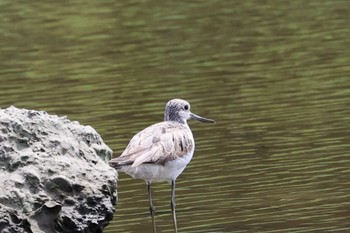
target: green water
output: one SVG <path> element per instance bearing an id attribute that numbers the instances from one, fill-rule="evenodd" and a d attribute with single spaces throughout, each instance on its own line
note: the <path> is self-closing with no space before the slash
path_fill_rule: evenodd
<path id="1" fill-rule="evenodd" d="M 18 1 L 2 0 L 0 4 L 0 106 L 4 108 L 10 105 L 31 109 L 45 110 L 52 114 L 66 115 L 71 119 L 94 127 L 118 156 L 135 133 L 149 125 L 162 120 L 164 104 L 171 98 L 183 98 L 191 102 L 193 112 L 217 120 L 215 125 L 190 122 L 196 141 L 196 150 L 193 160 L 177 181 L 177 211 L 179 232 L 350 232 L 350 148 L 349 144 L 350 106 L 350 1 L 301 1 L 117 1 L 108 0 L 94 1 Z M 152 228 L 148 207 L 146 186 L 142 181 L 134 180 L 123 174 L 119 174 L 119 201 L 114 219 L 104 232 L 151 232 Z M 154 201 L 157 208 L 157 224 L 160 232 L 173 232 L 170 208 L 170 188 L 168 184 L 155 184 L 154 189 Z"/>

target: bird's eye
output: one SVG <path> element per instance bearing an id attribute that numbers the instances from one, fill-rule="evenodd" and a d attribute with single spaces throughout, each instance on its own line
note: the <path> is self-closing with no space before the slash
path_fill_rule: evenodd
<path id="1" fill-rule="evenodd" d="M 184 107 L 184 110 L 188 110 L 189 108 L 188 104 L 187 106 L 186 104 Z"/>

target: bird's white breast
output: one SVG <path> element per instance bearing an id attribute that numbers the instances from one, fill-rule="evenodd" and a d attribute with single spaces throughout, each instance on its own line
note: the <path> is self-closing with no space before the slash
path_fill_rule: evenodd
<path id="1" fill-rule="evenodd" d="M 183 171 L 191 160 L 194 152 L 194 147 L 190 152 L 183 156 L 167 162 L 163 165 L 161 164 L 145 163 L 140 165 L 136 167 L 127 166 L 122 168 L 121 171 L 122 171 L 136 179 L 141 179 L 146 181 L 155 182 L 166 181 L 170 182 L 177 179 L 177 178 Z"/>

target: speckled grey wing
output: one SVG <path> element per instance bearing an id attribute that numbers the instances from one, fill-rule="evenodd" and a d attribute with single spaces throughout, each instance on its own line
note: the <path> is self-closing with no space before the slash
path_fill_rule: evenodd
<path id="1" fill-rule="evenodd" d="M 184 125 L 174 122 L 160 122 L 162 123 L 155 124 L 141 131 L 133 137 L 120 157 L 112 160 L 111 162 L 117 162 L 121 165 L 130 165 L 134 167 L 144 163 L 150 163 L 163 164 L 168 161 L 183 156 L 188 153 L 193 149 L 193 144 L 191 131 Z"/>

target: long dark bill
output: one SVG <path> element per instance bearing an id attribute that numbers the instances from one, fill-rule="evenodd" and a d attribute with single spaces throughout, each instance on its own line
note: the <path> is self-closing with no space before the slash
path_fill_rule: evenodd
<path id="1" fill-rule="evenodd" d="M 192 119 L 202 122 L 207 123 L 215 123 L 215 121 L 211 119 L 205 118 L 197 115 L 193 113 L 190 113 L 191 120 Z"/>

